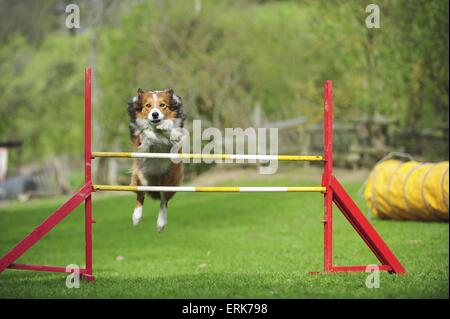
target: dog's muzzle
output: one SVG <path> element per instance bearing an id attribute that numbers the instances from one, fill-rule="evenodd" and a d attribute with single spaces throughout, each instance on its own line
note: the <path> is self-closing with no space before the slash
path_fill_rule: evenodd
<path id="1" fill-rule="evenodd" d="M 164 116 L 158 109 L 152 109 L 148 116 L 149 121 L 154 124 L 161 122 Z"/>

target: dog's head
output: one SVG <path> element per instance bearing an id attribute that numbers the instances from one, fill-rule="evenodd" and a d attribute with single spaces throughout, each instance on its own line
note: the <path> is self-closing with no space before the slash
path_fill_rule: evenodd
<path id="1" fill-rule="evenodd" d="M 139 88 L 136 95 L 129 104 L 129 108 L 128 108 L 131 121 L 140 128 L 148 127 L 152 125 L 156 125 L 164 120 L 173 120 L 176 127 L 183 127 L 183 123 L 186 116 L 184 112 L 182 98 L 175 94 L 172 89 L 167 89 L 160 91 L 146 91 Z"/>

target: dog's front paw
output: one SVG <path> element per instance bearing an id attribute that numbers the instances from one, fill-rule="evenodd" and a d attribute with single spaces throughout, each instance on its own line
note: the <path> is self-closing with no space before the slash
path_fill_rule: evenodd
<path id="1" fill-rule="evenodd" d="M 172 121 L 166 120 L 168 121 L 163 121 L 157 126 L 155 127 L 159 130 L 171 130 L 173 127 L 174 126 Z"/>

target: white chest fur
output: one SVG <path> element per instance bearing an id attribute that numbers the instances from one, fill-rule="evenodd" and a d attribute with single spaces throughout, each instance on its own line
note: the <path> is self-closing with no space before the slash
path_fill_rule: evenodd
<path id="1" fill-rule="evenodd" d="M 166 153 L 170 152 L 172 145 L 173 145 L 170 140 L 170 136 L 164 131 L 152 128 L 148 128 L 143 130 L 140 136 L 141 143 L 139 147 L 139 152 Z M 153 159 L 143 158 L 139 160 L 139 167 L 145 175 L 160 175 L 166 173 L 170 165 L 170 159 Z"/>

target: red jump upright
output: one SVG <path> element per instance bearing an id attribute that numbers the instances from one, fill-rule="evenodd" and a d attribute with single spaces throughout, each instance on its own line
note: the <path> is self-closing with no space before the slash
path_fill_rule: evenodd
<path id="1" fill-rule="evenodd" d="M 393 273 L 401 274 L 406 273 L 405 269 L 334 176 L 333 171 L 333 110 L 332 81 L 328 80 L 324 82 L 324 152 L 323 157 L 324 169 L 322 177 L 322 186 L 325 187 L 324 198 L 324 264 L 323 273 L 366 271 L 366 266 L 337 266 L 333 265 L 332 245 L 333 241 L 333 203 L 336 205 L 364 241 L 380 262 L 379 269 Z M 65 267 L 24 264 L 18 264 L 14 262 L 70 213 L 84 202 L 85 210 L 85 267 L 79 271 L 84 280 L 94 280 L 92 262 L 92 226 L 95 222 L 92 218 L 92 194 L 95 190 L 92 181 L 91 163 L 92 159 L 91 142 L 91 68 L 86 68 L 85 73 L 85 143 L 84 152 L 85 174 L 85 184 L 66 202 L 0 259 L 0 273 L 7 268 L 14 269 L 55 272 L 70 272 Z"/>
<path id="2" fill-rule="evenodd" d="M 332 127 L 333 119 L 333 108 L 332 81 L 326 80 L 324 83 L 324 169 L 322 177 L 322 186 L 327 187 L 324 196 L 324 273 L 341 272 L 345 272 L 366 271 L 367 266 L 333 266 L 332 239 L 333 201 L 339 209 L 364 241 L 380 262 L 379 269 L 400 274 L 407 272 L 402 265 L 354 202 L 334 176 L 333 173 L 333 131 Z"/>

